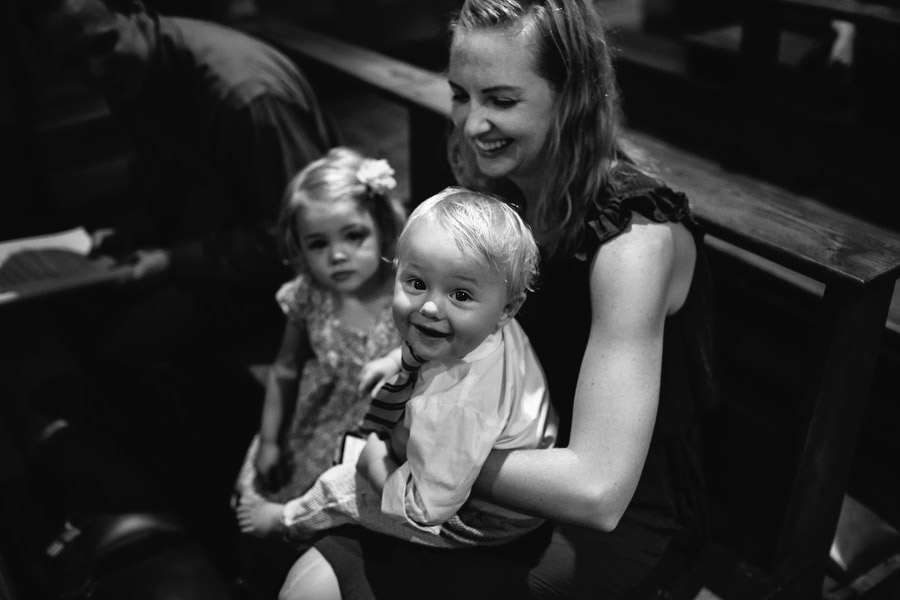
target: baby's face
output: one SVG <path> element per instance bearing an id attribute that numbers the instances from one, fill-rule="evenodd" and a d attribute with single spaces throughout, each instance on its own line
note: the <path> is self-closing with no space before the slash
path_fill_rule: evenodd
<path id="1" fill-rule="evenodd" d="M 513 315 L 512 306 L 509 302 L 506 283 L 493 267 L 461 251 L 454 239 L 430 216 L 424 216 L 413 224 L 399 253 L 393 304 L 393 316 L 400 333 L 418 355 L 427 360 L 459 359 L 471 352 Z"/>

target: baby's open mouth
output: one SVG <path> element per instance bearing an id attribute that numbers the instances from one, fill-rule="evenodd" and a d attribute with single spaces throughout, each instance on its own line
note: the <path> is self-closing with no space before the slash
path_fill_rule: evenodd
<path id="1" fill-rule="evenodd" d="M 426 337 L 433 338 L 444 338 L 449 336 L 449 333 L 447 333 L 436 330 L 419 325 L 414 325 L 417 331 L 422 335 Z"/>

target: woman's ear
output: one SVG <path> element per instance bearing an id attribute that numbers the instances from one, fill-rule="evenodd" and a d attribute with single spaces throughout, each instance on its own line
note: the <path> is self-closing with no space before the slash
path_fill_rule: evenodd
<path id="1" fill-rule="evenodd" d="M 526 298 L 526 292 L 521 292 L 509 300 L 506 305 L 505 305 L 498 324 L 498 329 L 504 326 L 510 319 L 514 318 L 524 302 Z"/>

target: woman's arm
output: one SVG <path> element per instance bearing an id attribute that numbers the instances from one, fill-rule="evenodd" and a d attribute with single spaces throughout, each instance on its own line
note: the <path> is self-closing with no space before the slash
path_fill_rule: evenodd
<path id="1" fill-rule="evenodd" d="M 311 350 L 305 329 L 289 319 L 285 327 L 277 357 L 269 371 L 264 399 L 260 429 L 260 445 L 256 463 L 257 470 L 265 478 L 277 475 L 271 471 L 277 463 L 280 453 L 279 440 L 284 421 L 286 403 L 295 401 L 300 372 Z"/>
<path id="2" fill-rule="evenodd" d="M 614 529 L 631 499 L 641 474 L 655 423 L 660 386 L 664 320 L 666 316 L 679 308 L 687 296 L 696 252 L 689 232 L 681 225 L 651 224 L 637 217 L 629 230 L 602 246 L 592 261 L 590 286 L 592 311 L 589 338 L 582 362 L 574 399 L 573 423 L 569 447 L 544 450 L 494 451 L 486 463 L 475 487 L 477 494 L 515 509 L 560 521 L 608 530 Z"/>

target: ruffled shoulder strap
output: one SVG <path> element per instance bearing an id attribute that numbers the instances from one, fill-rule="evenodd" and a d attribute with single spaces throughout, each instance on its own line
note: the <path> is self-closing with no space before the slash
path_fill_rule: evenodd
<path id="1" fill-rule="evenodd" d="M 592 256 L 601 245 L 618 235 L 630 225 L 634 212 L 650 220 L 659 223 L 670 222 L 684 223 L 696 233 L 699 229 L 690 211 L 688 199 L 685 194 L 671 189 L 658 179 L 646 174 L 631 166 L 626 166 L 618 171 L 606 187 L 607 193 L 600 198 L 596 198 L 587 215 L 586 226 L 576 256 L 583 259 Z"/>
<path id="2" fill-rule="evenodd" d="M 289 281 L 282 285 L 276 294 L 276 299 L 281 309 L 289 319 L 297 323 L 303 323 L 310 307 L 316 304 L 312 301 L 313 287 L 308 276 L 304 273 L 300 273 L 294 279 Z"/>

